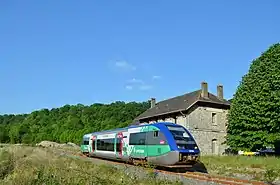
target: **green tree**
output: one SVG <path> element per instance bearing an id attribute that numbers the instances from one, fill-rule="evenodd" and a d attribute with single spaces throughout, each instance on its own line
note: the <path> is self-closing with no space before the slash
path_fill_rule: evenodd
<path id="1" fill-rule="evenodd" d="M 93 104 L 89 106 L 85 106 L 81 104 L 73 105 L 66 105 L 60 108 L 54 108 L 50 110 L 44 109 L 35 111 L 29 114 L 19 115 L 0 115 L 0 142 L 23 143 L 37 143 L 43 140 L 46 140 L 65 143 L 66 142 L 73 142 L 79 144 L 83 135 L 86 133 L 103 130 L 124 127 L 132 123 L 134 118 L 149 108 L 149 103 L 147 102 L 138 103 L 134 102 L 127 103 L 119 101 L 109 104 Z"/>
<path id="2" fill-rule="evenodd" d="M 236 150 L 240 149 L 253 151 L 265 146 L 274 146 L 278 147 L 278 143 L 280 140 L 280 43 L 271 46 L 258 58 L 251 63 L 248 73 L 244 75 L 240 84 L 237 89 L 231 104 L 231 107 L 228 116 L 228 128 L 227 143 L 231 148 Z"/>

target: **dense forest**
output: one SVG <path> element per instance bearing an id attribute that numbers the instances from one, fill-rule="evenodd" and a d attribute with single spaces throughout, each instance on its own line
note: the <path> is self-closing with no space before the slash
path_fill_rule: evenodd
<path id="1" fill-rule="evenodd" d="M 82 135 L 95 131 L 110 129 L 127 126 L 132 123 L 134 118 L 149 108 L 149 102 L 143 102 L 139 103 L 133 102 L 127 103 L 118 101 L 110 104 L 94 104 L 89 106 L 85 106 L 81 104 L 75 105 L 66 105 L 60 108 L 54 108 L 50 110 L 46 109 L 35 111 L 29 114 L 15 115 L 4 115 L 0 116 L 0 143 L 37 143 L 43 140 L 53 141 L 62 143 L 69 142 L 80 143 Z"/>
<path id="2" fill-rule="evenodd" d="M 231 101 L 231 106 L 228 117 L 228 128 L 227 143 L 234 149 L 249 150 L 254 151 L 257 149 L 263 148 L 268 146 L 273 147 L 279 152 L 280 146 L 280 121 L 279 117 L 280 113 L 280 43 L 271 46 L 259 57 L 252 62 L 248 73 L 244 75 L 240 84 L 237 89 L 233 99 Z"/>

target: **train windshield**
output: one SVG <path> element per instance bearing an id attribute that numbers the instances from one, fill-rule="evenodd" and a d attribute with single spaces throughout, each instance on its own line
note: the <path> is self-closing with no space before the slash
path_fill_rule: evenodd
<path id="1" fill-rule="evenodd" d="M 84 137 L 82 141 L 81 145 L 89 145 L 89 137 Z"/>
<path id="2" fill-rule="evenodd" d="M 183 127 L 167 126 L 167 127 L 172 134 L 174 138 L 179 149 L 196 149 L 197 147 L 197 146 L 194 140 L 190 135 Z"/>
<path id="3" fill-rule="evenodd" d="M 167 126 L 167 127 L 172 134 L 175 140 L 180 140 L 189 141 L 191 138 L 188 132 L 182 127 Z"/>

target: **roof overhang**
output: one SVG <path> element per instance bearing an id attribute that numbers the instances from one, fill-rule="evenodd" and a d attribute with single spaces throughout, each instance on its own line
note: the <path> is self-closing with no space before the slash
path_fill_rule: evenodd
<path id="1" fill-rule="evenodd" d="M 151 116 L 142 117 L 136 118 L 136 120 L 140 120 L 147 119 L 153 117 L 163 116 L 163 115 L 175 113 L 189 110 L 189 109 L 197 103 L 199 102 L 210 103 L 221 105 L 230 106 L 230 104 L 220 103 L 211 101 L 203 100 L 196 100 L 195 102 L 188 107 L 184 109 L 180 109 L 173 111 L 163 113 L 157 114 L 155 114 Z"/>

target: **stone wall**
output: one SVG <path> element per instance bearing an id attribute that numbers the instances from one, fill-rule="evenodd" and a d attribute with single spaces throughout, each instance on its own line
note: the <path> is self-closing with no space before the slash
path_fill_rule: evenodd
<path id="1" fill-rule="evenodd" d="M 221 155 L 225 152 L 226 146 L 221 143 L 225 141 L 224 137 L 226 136 L 226 133 L 221 133 L 208 131 L 200 130 L 192 130 L 189 132 L 191 132 L 195 139 L 201 151 L 201 154 L 204 155 Z"/>
<path id="2" fill-rule="evenodd" d="M 226 144 L 221 144 L 225 141 L 226 131 L 226 126 L 227 122 L 226 117 L 228 110 L 225 109 L 215 108 L 204 106 L 200 106 L 194 105 L 190 111 L 186 114 L 181 113 L 176 116 L 173 115 L 172 117 L 167 115 L 160 119 L 156 120 L 150 119 L 149 123 L 161 122 L 162 121 L 173 122 L 181 125 L 187 128 L 191 133 L 195 139 L 198 145 L 201 150 L 201 155 L 220 155 L 224 153 L 226 148 Z"/>
<path id="3" fill-rule="evenodd" d="M 221 154 L 226 150 L 226 145 L 221 144 L 225 141 L 226 131 L 226 126 L 227 122 L 226 117 L 228 110 L 219 109 L 215 108 L 207 107 L 195 107 L 190 113 L 184 116 L 177 116 L 177 124 L 183 125 L 185 127 L 191 132 L 195 139 L 200 149 L 202 154 L 211 155 L 211 154 L 216 155 Z"/>

